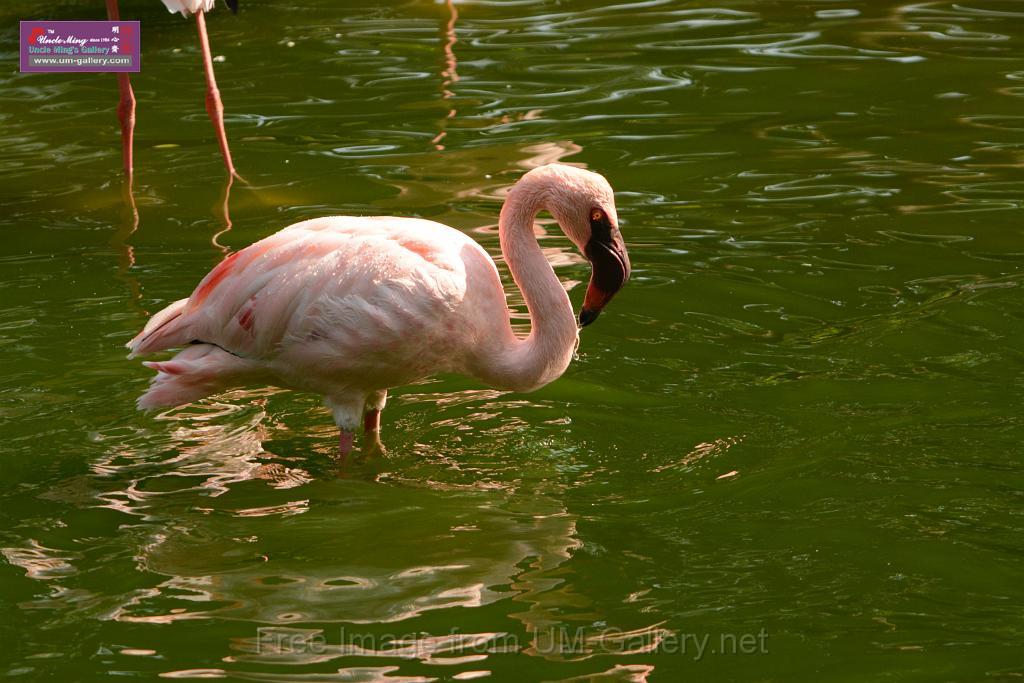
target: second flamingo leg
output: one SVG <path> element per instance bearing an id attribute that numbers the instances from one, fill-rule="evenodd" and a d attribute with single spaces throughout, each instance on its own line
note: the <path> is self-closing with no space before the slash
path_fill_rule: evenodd
<path id="1" fill-rule="evenodd" d="M 196 13 L 197 25 L 201 47 L 207 87 L 206 106 L 208 114 L 214 126 L 220 148 L 227 170 L 231 176 L 239 177 L 234 167 L 228 143 L 223 117 L 223 106 L 215 77 L 211 52 L 205 22 L 205 13 L 201 10 Z"/>
<path id="2" fill-rule="evenodd" d="M 121 124 L 123 165 L 130 184 L 133 176 L 133 146 L 136 100 L 131 85 L 128 73 L 118 73 L 117 77 L 120 93 L 120 100 L 117 110 Z"/>
<path id="3" fill-rule="evenodd" d="M 375 453 L 382 454 L 385 450 L 380 438 L 380 416 L 386 402 L 387 394 L 386 389 L 369 394 L 365 403 L 363 420 L 364 432 L 367 438 L 367 453 Z"/>
<path id="4" fill-rule="evenodd" d="M 380 419 L 381 411 L 378 409 L 372 409 L 365 414 L 364 419 L 364 431 L 367 433 L 379 433 L 380 429 Z"/>
<path id="5" fill-rule="evenodd" d="M 121 125 L 123 165 L 130 184 L 133 174 L 133 144 L 136 102 L 128 73 L 118 73 L 117 78 L 120 95 L 120 100 L 117 111 Z M 119 9 L 117 0 L 106 0 L 107 13 L 109 21 L 119 21 Z"/>
<path id="6" fill-rule="evenodd" d="M 381 412 L 385 406 L 387 398 L 387 389 L 373 392 L 367 397 L 364 408 L 364 431 L 367 433 L 379 433 L 380 429 L 380 418 Z"/>

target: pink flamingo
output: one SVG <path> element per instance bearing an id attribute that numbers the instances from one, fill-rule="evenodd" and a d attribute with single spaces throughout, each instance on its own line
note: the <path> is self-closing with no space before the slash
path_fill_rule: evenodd
<path id="1" fill-rule="evenodd" d="M 214 126 L 223 158 L 230 177 L 238 177 L 230 154 L 223 118 L 223 106 L 213 70 L 213 62 L 205 22 L 205 13 L 213 9 L 216 0 L 161 0 L 170 12 L 179 12 L 184 16 L 195 15 L 200 42 L 207 86 L 206 107 L 209 116 Z M 117 74 L 120 94 L 120 101 L 117 109 L 122 131 L 122 142 L 123 162 L 126 173 L 130 181 L 133 174 L 133 144 L 136 102 L 128 73 Z M 120 20 L 118 0 L 106 0 L 108 19 L 112 21 Z M 237 0 L 225 0 L 233 12 L 237 11 Z"/>
<path id="2" fill-rule="evenodd" d="M 511 328 L 503 286 L 494 262 L 482 247 L 462 232 L 429 220 L 388 217 L 332 217 L 300 221 L 226 258 L 202 279 L 191 295 L 159 311 L 127 346 L 133 356 L 185 346 L 169 361 L 143 363 L 158 373 L 137 403 L 140 410 L 181 405 L 237 385 L 263 383 L 322 394 L 340 430 L 339 451 L 342 457 L 350 452 L 359 421 L 376 440 L 388 389 L 442 372 L 460 372 L 501 390 L 532 391 L 558 378 L 567 368 L 577 345 L 579 328 L 592 322 L 630 276 L 630 263 L 618 225 L 613 191 L 602 175 L 567 165 L 551 163 L 528 172 L 510 189 L 499 216 L 501 251 L 530 311 L 532 332 L 521 340 Z M 592 264 L 592 274 L 577 324 L 569 297 L 542 252 L 533 230 L 534 217 L 546 209 Z"/>

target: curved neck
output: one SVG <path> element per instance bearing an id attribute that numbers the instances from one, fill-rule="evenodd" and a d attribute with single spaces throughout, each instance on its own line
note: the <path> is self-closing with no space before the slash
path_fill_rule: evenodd
<path id="1" fill-rule="evenodd" d="M 514 280 L 524 296 L 531 318 L 531 331 L 524 340 L 516 337 L 504 311 L 507 333 L 499 349 L 486 359 L 485 380 L 494 386 L 524 391 L 536 389 L 554 380 L 564 372 L 572 357 L 578 341 L 578 329 L 569 298 L 543 253 L 533 232 L 533 222 L 537 213 L 544 208 L 543 197 L 517 185 L 509 193 L 500 215 L 499 230 L 501 250 Z"/>

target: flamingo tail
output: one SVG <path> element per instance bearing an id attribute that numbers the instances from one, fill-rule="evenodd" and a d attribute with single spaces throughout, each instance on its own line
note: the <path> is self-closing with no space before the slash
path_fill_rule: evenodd
<path id="1" fill-rule="evenodd" d="M 181 315 L 189 301 L 187 297 L 171 304 L 152 316 L 142 331 L 125 345 L 131 351 L 127 358 L 132 359 L 139 355 L 170 348 L 179 344 L 167 343 L 174 332 L 178 331 L 175 322 Z"/>
<path id="2" fill-rule="evenodd" d="M 144 362 L 143 365 L 157 371 L 157 375 L 151 380 L 149 388 L 137 401 L 138 410 L 147 410 L 164 407 L 172 407 L 190 403 L 242 383 L 257 376 L 259 368 L 255 362 L 234 355 L 214 345 L 199 343 L 186 348 L 167 361 Z"/>

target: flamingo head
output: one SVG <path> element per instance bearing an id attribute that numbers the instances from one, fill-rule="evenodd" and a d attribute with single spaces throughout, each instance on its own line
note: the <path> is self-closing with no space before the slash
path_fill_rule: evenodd
<path id="1" fill-rule="evenodd" d="M 579 323 L 581 327 L 588 325 L 596 319 L 604 307 L 628 280 L 631 272 L 631 265 L 624 241 L 616 220 L 611 219 L 615 210 L 614 204 L 610 204 L 610 210 L 595 204 L 589 212 L 589 221 L 590 235 L 583 249 L 583 253 L 592 265 L 592 272 L 582 308 L 579 315 Z"/>
<path id="2" fill-rule="evenodd" d="M 579 323 L 582 328 L 596 320 L 602 310 L 629 279 L 631 268 L 630 260 L 619 228 L 613 190 L 605 178 L 594 172 L 562 164 L 549 164 L 529 172 L 527 176 L 537 175 L 542 182 L 543 205 L 556 219 L 564 232 L 577 246 L 591 264 L 592 272 L 582 308 L 579 315 Z"/>

